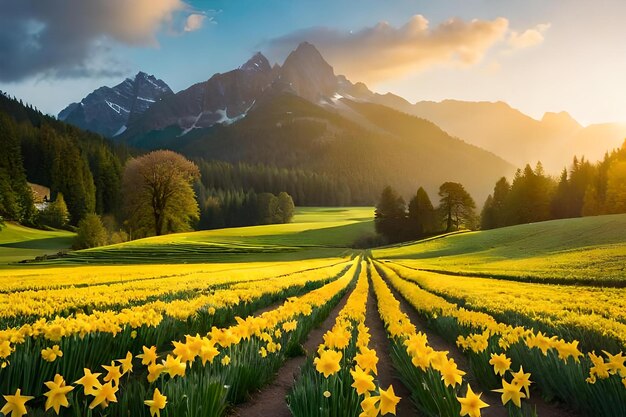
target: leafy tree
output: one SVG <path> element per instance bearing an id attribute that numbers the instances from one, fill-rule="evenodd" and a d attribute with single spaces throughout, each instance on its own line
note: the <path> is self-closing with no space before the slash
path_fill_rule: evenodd
<path id="1" fill-rule="evenodd" d="M 505 177 L 502 177 L 495 185 L 493 194 L 489 195 L 483 206 L 483 209 L 481 213 L 481 228 L 484 230 L 502 227 L 507 225 L 511 216 L 508 210 L 508 200 L 511 187 L 509 183 Z"/>
<path id="2" fill-rule="evenodd" d="M 281 215 L 279 211 L 279 203 L 278 198 L 274 195 L 270 193 L 262 193 L 258 195 L 257 201 L 259 212 L 258 211 L 259 224 L 273 224 L 281 222 Z"/>
<path id="3" fill-rule="evenodd" d="M 554 180 L 544 174 L 542 165 L 539 162 L 534 170 L 528 164 L 523 171 L 518 170 L 512 185 L 507 206 L 507 211 L 510 216 L 510 224 L 518 224 L 542 221 L 550 219 L 552 215 L 551 209 L 555 186 Z"/>
<path id="4" fill-rule="evenodd" d="M 590 184 L 587 189 L 584 197 L 582 210 L 581 215 L 584 216 L 593 216 L 602 214 L 604 212 L 604 208 L 600 196 L 596 187 L 594 184 Z"/>
<path id="5" fill-rule="evenodd" d="M 295 211 L 295 206 L 292 197 L 288 193 L 284 192 L 279 193 L 278 198 L 278 209 L 280 213 L 281 223 L 289 223 L 293 218 Z"/>
<path id="6" fill-rule="evenodd" d="M 416 195 L 409 201 L 408 210 L 408 227 L 413 237 L 420 237 L 433 232 L 437 231 L 438 227 L 436 223 L 436 217 L 434 208 L 428 195 L 424 188 L 420 187 L 417 191 Z"/>
<path id="7" fill-rule="evenodd" d="M 164 150 L 158 150 L 128 161 L 124 170 L 123 181 L 123 192 L 128 225 L 135 236 L 140 235 L 159 235 L 171 232 L 188 230 L 190 222 L 199 218 L 199 210 L 192 184 L 200 175 L 196 165 L 175 152 Z"/>
<path id="8" fill-rule="evenodd" d="M 392 187 L 388 186 L 383 189 L 375 210 L 375 226 L 377 233 L 381 234 L 390 242 L 401 242 L 405 235 L 406 211 L 404 200 Z"/>
<path id="9" fill-rule="evenodd" d="M 441 185 L 439 190 L 440 202 L 439 210 L 442 215 L 447 232 L 454 230 L 458 230 L 462 227 L 471 228 L 475 227 L 476 217 L 475 210 L 476 206 L 473 199 L 460 183 L 446 182 Z"/>
<path id="10" fill-rule="evenodd" d="M 74 240 L 73 247 L 75 249 L 85 249 L 105 245 L 107 244 L 107 232 L 99 216 L 95 214 L 91 213 L 85 216 L 79 223 L 78 226 L 77 235 Z"/>
<path id="11" fill-rule="evenodd" d="M 486 230 L 496 228 L 496 219 L 495 221 L 496 214 L 496 210 L 494 207 L 493 198 L 490 193 L 485 201 L 480 217 L 480 222 L 481 220 L 480 226 L 482 230 Z"/>
<path id="12" fill-rule="evenodd" d="M 606 209 L 608 213 L 626 213 L 626 161 L 616 161 L 608 171 L 606 201 Z"/>
<path id="13" fill-rule="evenodd" d="M 42 225 L 50 226 L 56 228 L 63 228 L 69 223 L 69 212 L 62 193 L 58 193 L 55 201 L 49 204 L 39 215 L 39 220 Z"/>

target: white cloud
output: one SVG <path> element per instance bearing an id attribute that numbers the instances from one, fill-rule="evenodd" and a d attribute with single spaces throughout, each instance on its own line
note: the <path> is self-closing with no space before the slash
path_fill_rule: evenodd
<path id="1" fill-rule="evenodd" d="M 283 56 L 300 42 L 307 41 L 313 43 L 339 72 L 359 80 L 375 82 L 403 75 L 410 72 L 428 69 L 438 66 L 472 66 L 481 61 L 490 48 L 505 38 L 509 23 L 507 19 L 479 20 L 464 21 L 456 18 L 449 19 L 433 28 L 429 27 L 429 22 L 423 15 L 415 15 L 405 25 L 396 28 L 385 22 L 356 31 L 343 32 L 327 28 L 312 28 L 295 32 L 269 41 L 267 46 L 271 57 Z"/>
<path id="2" fill-rule="evenodd" d="M 205 20 L 207 16 L 203 14 L 198 14 L 194 13 L 189 15 L 186 20 L 184 28 L 184 32 L 190 32 L 195 31 L 201 29 Z"/>
<path id="3" fill-rule="evenodd" d="M 532 28 L 520 33 L 512 30 L 509 36 L 507 42 L 510 47 L 514 49 L 523 49 L 527 48 L 541 44 L 544 40 L 544 33 L 552 26 L 548 23 L 543 23 L 545 24 L 540 24 Z"/>

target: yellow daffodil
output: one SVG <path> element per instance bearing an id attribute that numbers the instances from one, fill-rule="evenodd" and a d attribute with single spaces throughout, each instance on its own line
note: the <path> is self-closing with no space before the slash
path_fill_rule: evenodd
<path id="1" fill-rule="evenodd" d="M 526 398 L 530 398 L 530 394 L 529 389 L 532 382 L 530 379 L 531 373 L 524 373 L 523 367 L 520 365 L 520 370 L 516 373 L 512 373 L 513 377 L 512 384 L 522 386 L 526 393 Z"/>
<path id="2" fill-rule="evenodd" d="M 89 408 L 93 409 L 99 405 L 103 407 L 107 407 L 110 402 L 117 402 L 116 394 L 118 390 L 118 387 L 113 385 L 112 381 L 106 383 L 95 389 L 94 393 L 92 394 L 94 397 L 93 401 L 90 403 Z"/>
<path id="3" fill-rule="evenodd" d="M 379 410 L 381 415 L 384 415 L 390 413 L 394 415 L 396 414 L 396 406 L 399 402 L 401 398 L 395 395 L 392 384 L 390 385 L 386 391 L 381 388 L 380 391 L 380 403 Z"/>
<path id="4" fill-rule="evenodd" d="M 21 395 L 21 389 L 17 388 L 15 395 L 3 395 L 4 399 L 7 401 L 0 411 L 2 413 L 6 416 L 16 417 L 20 417 L 27 414 L 27 410 L 25 404 L 29 401 L 35 397 L 29 396 L 25 396 Z"/>
<path id="5" fill-rule="evenodd" d="M 504 376 L 505 372 L 510 369 L 511 363 L 511 359 L 507 358 L 504 353 L 497 355 L 493 352 L 490 359 L 489 364 L 493 365 L 494 371 L 497 375 Z"/>
<path id="6" fill-rule="evenodd" d="M 226 355 L 222 358 L 221 363 L 222 365 L 227 366 L 231 363 L 231 358 L 227 355 Z"/>
<path id="7" fill-rule="evenodd" d="M 11 346 L 9 341 L 7 340 L 6 340 L 1 343 L 0 344 L 0 358 L 7 358 L 12 353 L 14 349 Z"/>
<path id="8" fill-rule="evenodd" d="M 174 348 L 172 353 L 181 359 L 181 361 L 187 363 L 192 362 L 195 358 L 194 354 L 186 343 L 179 342 L 173 341 Z"/>
<path id="9" fill-rule="evenodd" d="M 165 369 L 164 365 L 154 362 L 149 364 L 147 370 L 148 370 L 148 374 L 147 379 L 149 383 L 152 383 L 157 380 L 160 375 L 164 370 Z"/>
<path id="10" fill-rule="evenodd" d="M 322 373 L 326 378 L 340 370 L 340 362 L 342 358 L 342 352 L 331 350 L 324 350 L 320 355 L 314 359 L 314 363 L 316 367 L 317 372 Z"/>
<path id="11" fill-rule="evenodd" d="M 42 358 L 48 362 L 54 362 L 58 357 L 62 357 L 63 353 L 58 345 L 54 345 L 53 347 L 44 349 L 41 352 Z"/>
<path id="12" fill-rule="evenodd" d="M 607 356 L 608 360 L 606 364 L 610 375 L 614 375 L 618 374 L 626 376 L 626 368 L 625 363 L 626 359 L 621 352 L 615 355 L 610 354 L 606 351 L 602 352 Z"/>
<path id="13" fill-rule="evenodd" d="M 164 367 L 164 371 L 168 373 L 171 378 L 173 378 L 176 376 L 184 377 L 186 368 L 186 363 L 181 361 L 181 358 L 177 356 L 175 357 L 171 355 L 167 355 L 166 359 L 162 363 Z"/>
<path id="14" fill-rule="evenodd" d="M 467 388 L 467 392 L 465 398 L 457 397 L 457 399 L 461 405 L 460 416 L 479 417 L 481 416 L 481 409 L 490 406 L 479 398 L 483 394 L 475 394 L 472 390 L 470 385 L 468 383 Z"/>
<path id="15" fill-rule="evenodd" d="M 573 357 L 575 362 L 579 364 L 579 357 L 583 356 L 582 352 L 578 348 L 578 341 L 574 341 L 570 343 L 568 343 L 563 340 L 559 340 L 554 343 L 554 347 L 557 351 L 560 359 L 566 362 L 569 357 Z"/>
<path id="16" fill-rule="evenodd" d="M 377 417 L 379 413 L 379 408 L 378 410 L 377 404 L 380 400 L 380 396 L 371 396 L 365 398 L 361 403 L 361 407 L 363 411 L 358 417 Z"/>
<path id="17" fill-rule="evenodd" d="M 132 362 L 133 358 L 133 356 L 131 352 L 127 352 L 126 358 L 122 359 L 118 359 L 117 362 L 121 365 L 122 369 L 122 375 L 124 375 L 127 373 L 131 373 L 133 368 Z"/>
<path id="18" fill-rule="evenodd" d="M 149 348 L 145 346 L 142 347 L 143 353 L 136 356 L 141 359 L 142 359 L 142 365 L 146 366 L 152 363 L 156 363 L 157 357 L 156 346 L 152 346 Z"/>
<path id="19" fill-rule="evenodd" d="M 70 407 L 66 395 L 75 388 L 71 386 L 67 386 L 64 379 L 60 374 L 56 374 L 53 381 L 44 382 L 49 391 L 43 394 L 47 397 L 45 408 L 46 411 L 53 408 L 56 413 L 59 414 L 61 406 L 66 407 Z"/>
<path id="20" fill-rule="evenodd" d="M 351 370 L 350 373 L 354 381 L 351 386 L 356 389 L 357 393 L 361 395 L 376 389 L 376 385 L 374 383 L 374 377 L 368 373 L 364 371 L 357 365 L 354 370 Z"/>
<path id="21" fill-rule="evenodd" d="M 492 391 L 502 393 L 501 398 L 503 406 L 504 405 L 511 401 L 519 408 L 521 408 L 521 399 L 527 396 L 521 391 L 522 387 L 521 385 L 514 385 L 502 380 L 503 388 Z"/>
<path id="22" fill-rule="evenodd" d="M 377 368 L 378 358 L 375 350 L 366 347 L 362 347 L 359 353 L 355 357 L 356 362 L 362 369 L 366 371 L 370 371 L 377 375 Z"/>
<path id="23" fill-rule="evenodd" d="M 297 327 L 297 320 L 292 320 L 290 321 L 285 322 L 282 324 L 282 328 L 285 332 L 289 332 L 294 331 Z"/>
<path id="24" fill-rule="evenodd" d="M 101 385 L 100 380 L 99 382 L 98 377 L 102 374 L 98 373 L 93 374 L 88 368 L 84 368 L 84 376 L 80 379 L 74 382 L 84 387 L 84 393 L 87 395 L 93 395 L 96 391 Z"/>
<path id="25" fill-rule="evenodd" d="M 158 388 L 156 388 L 153 394 L 152 400 L 145 400 L 143 403 L 149 407 L 151 416 L 153 417 L 155 416 L 160 417 L 160 410 L 164 409 L 167 403 L 167 397 L 161 394 Z"/>
<path id="26" fill-rule="evenodd" d="M 454 387 L 457 385 L 462 383 L 462 376 L 466 374 L 464 371 L 458 369 L 457 365 L 453 359 L 450 359 L 440 367 L 439 371 L 441 374 L 441 378 L 446 386 L 450 386 Z"/>
<path id="27" fill-rule="evenodd" d="M 219 355 L 219 350 L 215 346 L 213 342 L 208 339 L 204 338 L 199 354 L 203 365 L 205 365 L 207 361 L 212 364 L 214 358 Z"/>
<path id="28" fill-rule="evenodd" d="M 102 367 L 109 372 L 104 376 L 104 382 L 113 382 L 116 384 L 114 385 L 119 385 L 119 381 L 122 375 L 122 373 L 120 370 L 120 366 L 116 365 L 114 361 L 112 361 L 110 366 L 103 365 Z"/>

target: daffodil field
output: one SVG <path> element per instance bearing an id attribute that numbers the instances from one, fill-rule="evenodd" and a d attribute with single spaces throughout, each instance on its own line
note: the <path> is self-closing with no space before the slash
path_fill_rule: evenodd
<path id="1" fill-rule="evenodd" d="M 562 416 L 625 417 L 626 409 L 626 298 L 621 288 L 515 282 L 502 279 L 455 276 L 415 269 L 397 260 L 378 260 L 367 251 L 351 253 L 344 258 L 322 258 L 292 262 L 139 266 L 93 266 L 16 270 L 0 283 L 0 395 L 1 416 L 177 417 L 226 416 L 268 388 L 287 361 L 299 356 L 306 357 L 280 401 L 294 417 L 373 417 L 399 414 L 404 403 L 417 417 L 491 416 L 540 417 L 543 410 L 560 410 Z M 313 329 L 327 323 L 313 350 L 302 349 Z M 372 337 L 375 331 L 383 332 L 383 345 Z M 396 377 L 381 377 L 381 365 Z"/>

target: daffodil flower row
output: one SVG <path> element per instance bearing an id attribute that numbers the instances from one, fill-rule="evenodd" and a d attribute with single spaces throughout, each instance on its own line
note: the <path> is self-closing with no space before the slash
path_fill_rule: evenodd
<path id="1" fill-rule="evenodd" d="M 348 286 L 353 278 L 358 263 L 354 262 L 351 268 L 339 278 L 300 297 L 294 297 L 289 299 L 279 307 L 256 316 L 249 316 L 245 319 L 237 318 L 237 324 L 226 328 L 213 328 L 205 337 L 187 335 L 185 341 L 171 342 L 174 348 L 170 353 L 158 354 L 155 347 L 143 346 L 143 353 L 136 356 L 147 369 L 147 380 L 151 384 L 164 374 L 172 378 L 185 376 L 187 368 L 199 358 L 203 366 L 210 363 L 228 348 L 255 337 L 267 343 L 259 354 L 263 358 L 269 353 L 281 351 L 280 344 L 275 343 L 273 338 L 295 330 L 298 322 L 295 318 L 301 315 L 306 316 L 310 315 L 313 309 L 324 305 L 337 294 Z M 84 368 L 84 376 L 73 384 L 82 386 L 85 395 L 91 397 L 89 408 L 106 407 L 111 403 L 116 402 L 121 378 L 133 371 L 133 355 L 129 351 L 125 358 L 114 361 L 109 365 L 101 366 L 107 373 L 92 372 L 89 368 Z M 58 415 L 60 407 L 70 407 L 66 395 L 76 387 L 66 384 L 64 378 L 57 374 L 54 380 L 43 383 L 50 390 L 44 394 L 48 399 L 45 409 L 53 408 Z M 1 412 L 12 417 L 21 417 L 27 413 L 25 404 L 34 397 L 22 395 L 20 389 L 13 395 L 5 395 L 5 405 Z M 160 410 L 164 409 L 168 399 L 155 388 L 152 398 L 143 401 L 149 408 L 152 415 L 160 416 Z M 64 355 L 56 345 L 41 352 L 44 359 L 52 361 Z M 291 277 L 282 277 L 285 287 L 295 285 L 299 278 Z M 223 366 L 228 366 L 231 359 L 225 353 L 220 361 Z"/>
<path id="2" fill-rule="evenodd" d="M 599 380 L 615 379 L 605 390 L 599 391 L 586 388 L 575 380 L 566 380 L 572 387 L 568 390 L 561 390 L 559 386 L 552 378 L 542 378 L 540 389 L 559 390 L 560 399 L 565 402 L 576 401 L 582 396 L 587 396 L 587 400 L 579 403 L 578 407 L 584 409 L 590 407 L 590 401 L 597 401 L 601 403 L 622 401 L 626 397 L 623 392 L 618 392 L 621 386 L 626 387 L 626 370 L 624 366 L 626 359 L 622 353 L 614 354 L 603 351 L 604 356 L 590 352 L 586 355 L 580 351 L 576 340 L 568 342 L 555 336 L 550 336 L 520 326 L 514 327 L 500 323 L 485 313 L 466 310 L 401 278 L 393 271 L 382 264 L 377 264 L 385 270 L 385 275 L 396 289 L 420 312 L 435 319 L 440 316 L 454 318 L 460 327 L 475 331 L 466 337 L 459 336 L 456 343 L 464 349 L 481 355 L 495 341 L 500 351 L 505 353 L 514 347 L 518 355 L 518 360 L 526 365 L 533 363 L 534 372 L 548 365 L 555 372 L 563 372 L 566 368 L 569 375 L 584 375 L 588 368 L 587 384 L 594 384 Z M 621 415 L 626 408 L 612 405 L 606 415 Z M 501 389 L 506 390 L 505 384 L 503 380 Z M 555 363 L 547 357 L 557 358 Z M 599 400 L 602 396 L 606 396 L 606 401 Z M 545 357 L 545 362 L 540 359 Z"/>
<path id="3" fill-rule="evenodd" d="M 405 347 L 407 356 L 411 359 L 412 365 L 424 373 L 433 370 L 439 373 L 441 380 L 445 386 L 454 389 L 463 385 L 463 377 L 466 373 L 459 368 L 453 358 L 448 358 L 448 352 L 437 351 L 430 346 L 426 335 L 421 332 L 417 332 L 409 317 L 401 310 L 400 304 L 375 268 L 372 268 L 371 273 L 372 282 L 378 303 L 378 310 L 381 318 L 390 336 L 400 345 Z M 456 397 L 461 406 L 460 416 L 480 417 L 480 410 L 489 405 L 480 400 L 480 395 L 475 395 L 467 383 L 467 397 Z M 446 409 L 444 404 L 441 409 Z M 450 410 L 451 413 L 457 410 Z"/>
<path id="4" fill-rule="evenodd" d="M 487 349 L 490 337 L 497 337 L 500 348 L 506 351 L 508 347 L 517 342 L 522 341 L 530 348 L 537 348 L 545 357 L 550 350 L 554 350 L 560 359 L 566 364 L 569 358 L 573 359 L 575 363 L 579 363 L 581 358 L 584 354 L 578 348 L 579 342 L 575 340 L 568 342 L 556 336 L 544 335 L 541 331 L 535 332 L 520 326 L 514 327 L 495 322 L 492 318 L 485 318 L 486 314 L 478 312 L 469 312 L 435 295 L 412 286 L 415 300 L 417 292 L 430 299 L 439 298 L 439 314 L 456 318 L 461 325 L 467 325 L 467 319 L 479 318 L 469 324 L 473 327 L 484 326 L 484 331 L 471 334 L 465 337 L 459 336 L 456 343 L 463 349 L 479 353 Z M 622 378 L 622 383 L 626 388 L 626 359 L 621 352 L 615 355 L 603 350 L 606 360 L 592 352 L 586 353 L 593 364 L 586 382 L 593 384 L 599 379 L 606 379 L 612 376 Z M 398 276 L 391 272 L 389 274 L 397 285 L 404 288 L 412 285 L 401 279 L 394 279 Z M 421 285 L 422 281 L 413 275 L 405 277 Z M 413 270 L 403 268 L 402 273 Z M 457 282 L 458 276 L 451 281 Z M 439 281 L 445 282 L 439 276 Z M 420 303 L 424 308 L 426 304 Z"/>
<path id="5" fill-rule="evenodd" d="M 556 328 L 566 328 L 593 333 L 601 332 L 603 336 L 619 341 L 626 347 L 626 299 L 623 288 L 584 287 L 569 285 L 552 285 L 518 282 L 485 278 L 455 276 L 454 279 L 442 279 L 442 275 L 426 271 L 418 271 L 395 263 L 387 265 L 408 280 L 416 282 L 423 289 L 445 297 L 462 300 L 474 308 L 484 310 L 494 314 L 517 314 L 522 317 L 527 317 L 534 322 L 541 323 Z"/>
<path id="6" fill-rule="evenodd" d="M 31 324 L 27 324 L 17 328 L 0 331 L 0 360 L 6 360 L 14 350 L 16 345 L 23 343 L 28 338 L 43 337 L 48 340 L 58 342 L 64 337 L 77 336 L 82 339 L 89 334 L 99 332 L 117 334 L 128 326 L 134 329 L 142 326 L 157 327 L 166 315 L 179 320 L 184 320 L 192 316 L 202 309 L 206 309 L 210 313 L 218 309 L 254 300 L 266 294 L 275 294 L 294 286 L 302 286 L 310 282 L 326 280 L 344 270 L 347 264 L 343 263 L 331 267 L 302 272 L 285 277 L 280 276 L 264 280 L 238 283 L 226 288 L 188 300 L 176 300 L 169 302 L 157 301 L 119 311 L 95 311 L 91 314 L 76 314 L 71 317 L 57 317 L 52 320 L 40 319 Z"/>
<path id="7" fill-rule="evenodd" d="M 367 300 L 369 293 L 369 284 L 367 272 L 367 262 L 363 261 L 355 289 L 350 295 L 345 305 L 339 313 L 332 329 L 323 336 L 324 342 L 318 346 L 318 355 L 314 360 L 315 369 L 327 378 L 340 370 L 342 361 L 347 366 L 351 366 L 350 372 L 353 382 L 351 386 L 359 396 L 365 396 L 361 403 L 361 412 L 360 417 L 375 417 L 380 415 L 395 414 L 397 404 L 401 399 L 395 395 L 392 385 L 385 390 L 381 388 L 376 380 L 378 357 L 376 351 L 369 347 L 370 335 L 369 330 L 365 324 Z M 352 358 L 343 357 L 346 352 L 355 331 L 356 331 L 356 354 Z"/>
<path id="8" fill-rule="evenodd" d="M 63 312 L 82 310 L 99 310 L 139 303 L 144 304 L 149 300 L 187 293 L 194 294 L 194 298 L 205 293 L 209 293 L 218 287 L 243 282 L 259 281 L 286 274 L 300 273 L 307 268 L 307 263 L 302 263 L 297 267 L 299 271 L 294 271 L 294 265 L 279 265 L 274 269 L 253 271 L 246 269 L 235 269 L 213 273 L 195 272 L 141 279 L 96 285 L 72 286 L 57 289 L 49 288 L 0 293 L 0 318 L 45 317 L 63 316 Z M 343 263 L 333 268 L 343 268 L 347 265 Z M 76 285 L 82 282 L 77 279 Z"/>

